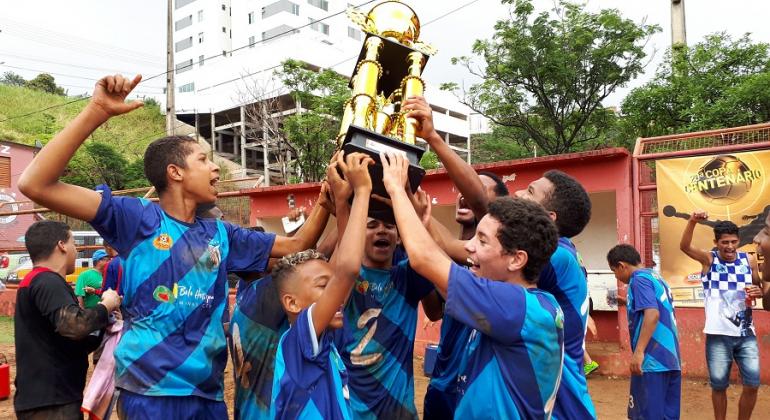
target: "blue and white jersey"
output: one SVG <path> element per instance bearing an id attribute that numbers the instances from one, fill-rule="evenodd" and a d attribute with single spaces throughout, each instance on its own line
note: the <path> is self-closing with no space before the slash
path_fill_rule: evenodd
<path id="1" fill-rule="evenodd" d="M 563 315 L 556 300 L 548 293 L 538 289 L 477 277 L 465 268 L 453 263 L 450 273 L 446 309 L 447 314 L 473 329 L 463 362 L 458 382 L 459 399 L 455 412 L 456 419 L 477 418 L 549 418 L 552 413 L 561 377 L 564 354 Z"/>
<path id="2" fill-rule="evenodd" d="M 433 290 L 433 285 L 416 273 L 404 258 L 387 271 L 362 267 L 348 302 L 344 309 L 345 334 L 343 356 L 350 375 L 350 387 L 351 405 L 356 419 L 392 419 L 417 418 L 417 410 L 414 402 L 413 353 L 417 316 L 417 308 L 420 300 Z"/>
<path id="3" fill-rule="evenodd" d="M 536 287 L 551 294 L 556 300 L 564 313 L 564 339 L 565 357 L 561 385 L 557 397 L 553 415 L 553 419 L 596 418 L 595 410 L 590 396 L 583 368 L 584 343 L 589 305 L 586 272 L 580 263 L 576 248 L 568 238 L 560 237 L 556 250 L 540 274 Z"/>
<path id="4" fill-rule="evenodd" d="M 348 385 L 348 376 L 343 362 L 334 345 L 335 333 L 328 331 L 324 332 L 319 339 L 316 335 L 312 320 L 312 304 L 311 307 L 300 312 L 294 324 L 283 335 L 280 340 L 276 357 L 275 373 L 273 383 L 273 402 L 270 413 L 270 419 L 352 419 L 350 407 Z"/>
<path id="5" fill-rule="evenodd" d="M 437 357 L 432 374 L 430 384 L 432 387 L 445 392 L 452 393 L 456 393 L 456 384 L 463 356 L 469 340 L 472 330 L 471 328 L 448 315 L 444 314 L 442 321 L 440 333 L 440 338 Z"/>
<path id="6" fill-rule="evenodd" d="M 755 335 L 753 320 L 752 308 L 745 305 L 746 294 L 745 287 L 752 285 L 752 270 L 749 260 L 748 254 L 738 251 L 736 260 L 729 262 L 722 260 L 717 251 L 711 251 L 712 261 L 709 271 L 702 275 L 702 283 L 704 291 L 704 305 L 706 317 L 704 333 L 709 334 L 743 337 Z"/>
<path id="7" fill-rule="evenodd" d="M 652 308 L 659 310 L 659 320 L 648 344 L 645 349 L 642 367 L 642 372 L 656 372 L 677 371 L 681 370 L 677 328 L 672 297 L 668 286 L 661 277 L 650 269 L 644 269 L 636 270 L 630 278 L 627 295 L 627 314 L 632 351 L 636 350 L 637 344 L 644 318 L 644 310 Z"/>
<path id="8" fill-rule="evenodd" d="M 234 412 L 236 420 L 245 420 L 267 418 L 270 414 L 275 363 L 275 358 L 280 337 L 288 328 L 288 321 L 279 300 L 277 290 L 271 276 L 267 276 L 251 282 L 240 280 L 230 325 L 231 343 L 231 353 L 233 361 L 235 392 Z"/>
<path id="9" fill-rule="evenodd" d="M 91 226 L 124 258 L 122 279 L 123 304 L 127 317 L 122 338 L 115 351 L 116 369 L 116 386 L 138 394 L 153 396 L 185 396 L 194 395 L 214 400 L 223 400 L 223 373 L 228 357 L 223 323 L 229 320 L 227 305 L 228 286 L 227 271 L 265 271 L 275 235 L 251 231 L 214 219 L 196 219 L 194 223 L 187 223 L 171 218 L 158 205 L 147 200 L 130 197 L 113 197 L 109 188 L 104 187 L 100 205 Z"/>

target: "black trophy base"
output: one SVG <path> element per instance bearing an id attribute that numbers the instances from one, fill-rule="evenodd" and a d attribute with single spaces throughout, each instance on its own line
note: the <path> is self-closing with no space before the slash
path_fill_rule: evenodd
<path id="1" fill-rule="evenodd" d="M 421 158 L 425 150 L 418 146 L 402 142 L 372 131 L 351 124 L 346 134 L 342 148 L 345 153 L 364 153 L 372 157 L 376 164 L 369 166 L 369 171 L 372 181 L 372 193 L 386 198 L 390 198 L 382 182 L 383 174 L 383 169 L 380 158 L 380 152 L 390 152 L 402 154 L 409 160 L 408 178 L 412 193 L 417 190 L 426 172 L 419 164 Z M 370 202 L 369 216 L 383 221 L 394 222 L 394 218 L 391 207 L 373 198 Z"/>

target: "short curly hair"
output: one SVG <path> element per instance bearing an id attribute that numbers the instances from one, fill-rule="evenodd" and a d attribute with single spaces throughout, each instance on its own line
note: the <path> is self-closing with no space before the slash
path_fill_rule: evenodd
<path id="1" fill-rule="evenodd" d="M 297 266 L 312 260 L 316 260 L 327 261 L 326 256 L 314 249 L 308 249 L 299 252 L 284 256 L 276 263 L 271 273 L 274 281 L 279 292 L 285 291 L 287 282 L 292 276 Z"/>
<path id="2" fill-rule="evenodd" d="M 734 222 L 726 220 L 716 222 L 713 228 L 715 240 L 719 241 L 722 235 L 739 235 L 739 228 Z"/>
<path id="3" fill-rule="evenodd" d="M 509 197 L 502 197 L 491 202 L 488 209 L 488 215 L 498 221 L 501 225 L 498 230 L 497 237 L 501 244 L 504 252 L 509 254 L 519 250 L 527 252 L 528 260 L 523 270 L 524 278 L 531 283 L 536 283 L 540 272 L 556 249 L 558 240 L 558 232 L 556 226 L 542 206 L 532 201 Z"/>
<path id="4" fill-rule="evenodd" d="M 581 233 L 590 220 L 591 214 L 591 202 L 588 194 L 580 183 L 572 177 L 561 171 L 557 170 L 549 170 L 543 176 L 553 184 L 553 189 L 547 199 L 542 204 L 547 210 L 556 213 L 556 225 L 559 231 L 559 235 L 564 237 L 571 238 Z"/>
<path id="5" fill-rule="evenodd" d="M 509 196 L 509 191 L 506 185 L 502 179 L 496 174 L 492 172 L 486 171 L 482 171 L 478 172 L 478 176 L 485 176 L 491 179 L 495 184 L 494 191 L 497 197 Z"/>
<path id="6" fill-rule="evenodd" d="M 615 246 L 608 252 L 607 257 L 608 265 L 612 268 L 618 267 L 621 262 L 636 266 L 641 264 L 641 257 L 638 251 L 632 245 L 626 244 L 619 244 Z"/>

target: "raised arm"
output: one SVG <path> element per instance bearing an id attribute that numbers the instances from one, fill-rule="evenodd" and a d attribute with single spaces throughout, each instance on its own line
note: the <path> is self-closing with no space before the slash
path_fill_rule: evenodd
<path id="1" fill-rule="evenodd" d="M 441 295 L 446 297 L 451 261 L 442 251 L 425 228 L 417 214 L 404 188 L 407 181 L 408 162 L 403 156 L 391 154 L 386 155 L 380 154 L 383 167 L 383 182 L 390 197 L 400 236 L 409 257 L 409 263 L 415 271 L 434 284 Z"/>
<path id="2" fill-rule="evenodd" d="M 703 211 L 697 211 L 692 214 L 682 234 L 680 242 L 680 250 L 693 259 L 702 264 L 702 272 L 705 272 L 709 270 L 712 260 L 711 254 L 708 252 L 695 247 L 692 244 L 692 240 L 695 227 L 700 221 L 704 221 L 708 219 L 708 214 Z"/>
<path id="3" fill-rule="evenodd" d="M 478 221 L 487 213 L 488 198 L 483 185 L 474 169 L 456 153 L 450 148 L 436 131 L 433 124 L 431 107 L 423 97 L 413 97 L 404 101 L 403 109 L 409 111 L 407 117 L 414 118 L 419 122 L 417 135 L 426 141 L 439 158 L 454 184 L 465 199 Z"/>
<path id="4" fill-rule="evenodd" d="M 344 302 L 349 294 L 358 275 L 361 265 L 365 244 L 366 222 L 372 185 L 368 170 L 368 166 L 374 163 L 372 159 L 366 155 L 358 153 L 348 154 L 342 167 L 345 177 L 350 183 L 354 191 L 354 196 L 349 218 L 347 225 L 342 236 L 336 253 L 344 257 L 335 259 L 334 270 L 334 275 L 329 281 L 322 295 L 314 305 L 312 312 L 313 324 L 317 336 L 321 335 Z"/>
<path id="5" fill-rule="evenodd" d="M 97 128 L 111 117 L 129 112 L 142 106 L 141 102 L 124 102 L 127 96 L 142 79 L 138 74 L 132 81 L 118 75 L 105 77 L 97 82 L 93 95 L 87 106 L 60 132 L 42 149 L 22 174 L 18 183 L 19 190 L 34 202 L 57 212 L 89 222 L 95 217 L 102 197 L 93 190 L 61 182 L 60 178 L 70 160 L 81 145 Z"/>

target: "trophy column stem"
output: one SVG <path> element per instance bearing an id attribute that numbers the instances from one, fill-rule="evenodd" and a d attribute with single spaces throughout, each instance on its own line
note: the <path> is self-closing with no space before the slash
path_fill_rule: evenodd
<path id="1" fill-rule="evenodd" d="M 371 36 L 366 42 L 366 54 L 365 59 L 360 62 L 354 80 L 354 95 L 352 99 L 353 117 L 352 123 L 358 126 L 371 129 L 375 105 L 375 99 L 378 89 L 378 82 L 382 72 L 382 67 L 378 61 L 379 53 L 383 45 L 383 40 L 378 37 Z"/>
<path id="2" fill-rule="evenodd" d="M 420 76 L 424 57 L 422 53 L 414 51 L 408 55 L 407 62 L 409 65 L 409 75 L 405 77 L 402 83 L 402 90 L 404 99 L 417 96 L 422 96 L 424 91 L 424 83 Z M 413 118 L 406 118 L 404 122 L 403 135 L 403 141 L 410 144 L 415 144 L 416 138 L 417 121 Z"/>

